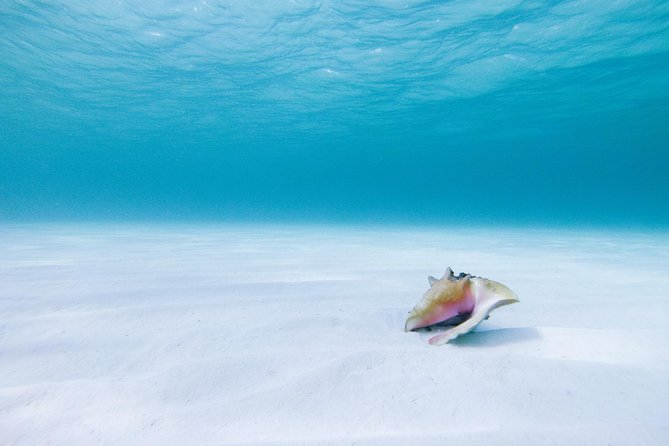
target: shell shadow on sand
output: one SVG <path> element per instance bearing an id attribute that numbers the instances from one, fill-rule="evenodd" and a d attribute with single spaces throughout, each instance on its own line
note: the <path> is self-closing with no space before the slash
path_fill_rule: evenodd
<path id="1" fill-rule="evenodd" d="M 536 340 L 541 338 L 539 331 L 534 327 L 520 327 L 516 328 L 504 328 L 479 331 L 474 331 L 450 341 L 452 345 L 460 347 L 493 347 Z"/>

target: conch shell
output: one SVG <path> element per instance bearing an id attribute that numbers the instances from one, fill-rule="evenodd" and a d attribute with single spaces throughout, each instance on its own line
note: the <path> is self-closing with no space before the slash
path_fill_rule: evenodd
<path id="1" fill-rule="evenodd" d="M 450 266 L 440 280 L 429 275 L 430 288 L 425 292 L 422 300 L 411 311 L 405 325 L 405 332 L 434 325 L 453 326 L 428 340 L 431 345 L 439 345 L 444 344 L 455 338 L 472 330 L 487 317 L 491 311 L 498 307 L 518 302 L 517 296 L 506 286 L 498 282 L 464 273 L 455 276 Z"/>

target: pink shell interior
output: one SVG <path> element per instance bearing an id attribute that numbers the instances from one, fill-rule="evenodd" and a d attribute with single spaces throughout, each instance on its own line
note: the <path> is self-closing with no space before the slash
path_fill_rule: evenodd
<path id="1" fill-rule="evenodd" d="M 466 292 L 462 299 L 456 301 L 443 304 L 435 304 L 425 316 L 409 330 L 425 327 L 439 323 L 455 317 L 461 314 L 467 314 L 472 313 L 475 307 L 475 298 L 472 292 Z"/>

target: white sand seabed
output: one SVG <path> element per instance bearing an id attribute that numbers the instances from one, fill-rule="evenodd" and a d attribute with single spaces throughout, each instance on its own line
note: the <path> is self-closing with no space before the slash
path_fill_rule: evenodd
<path id="1" fill-rule="evenodd" d="M 457 444 L 476 445 L 662 445 L 669 437 L 669 235 L 655 233 L 530 230 L 307 227 L 287 226 L 36 226 L 0 226 L 0 445 L 169 445 L 298 444 L 349 445 Z M 519 295 L 521 303 L 498 309 L 476 331 L 440 348 L 427 345 L 428 334 L 403 332 L 405 317 L 427 288 L 426 275 L 440 275 L 449 264 L 456 272 L 465 271 L 503 282 Z"/>

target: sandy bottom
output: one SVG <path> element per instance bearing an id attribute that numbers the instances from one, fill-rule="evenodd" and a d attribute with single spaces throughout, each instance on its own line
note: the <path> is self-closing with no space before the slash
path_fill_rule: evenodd
<path id="1" fill-rule="evenodd" d="M 0 442 L 4 445 L 147 445 L 319 444 L 342 445 L 466 444 L 471 445 L 662 445 L 669 437 L 669 235 L 642 233 L 435 229 L 352 229 L 328 227 L 152 226 L 69 226 L 5 226 L 0 229 Z M 499 309 L 475 331 L 443 347 L 427 345 L 428 334 L 402 332 L 405 316 L 427 288 L 426 275 L 440 275 L 449 264 L 457 272 L 464 271 L 502 281 L 519 295 L 521 303 Z"/>

